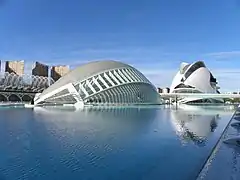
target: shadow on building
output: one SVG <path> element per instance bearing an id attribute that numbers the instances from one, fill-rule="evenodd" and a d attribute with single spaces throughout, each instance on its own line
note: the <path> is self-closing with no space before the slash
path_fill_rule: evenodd
<path id="1" fill-rule="evenodd" d="M 12 68 L 10 68 L 8 64 L 10 63 L 8 62 L 6 62 L 5 72 L 17 74 L 16 73 Z"/>
<path id="2" fill-rule="evenodd" d="M 53 69 L 52 67 L 51 72 L 51 78 L 55 81 L 56 81 L 62 77 L 59 73 L 54 70 Z"/>
<path id="3" fill-rule="evenodd" d="M 35 66 L 32 70 L 32 75 L 37 76 L 49 77 L 48 76 L 48 72 L 49 66 L 46 65 L 38 62 L 37 63 L 36 61 Z"/>

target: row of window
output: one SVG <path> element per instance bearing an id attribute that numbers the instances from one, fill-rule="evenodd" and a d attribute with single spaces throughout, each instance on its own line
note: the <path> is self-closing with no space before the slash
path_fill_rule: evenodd
<path id="1" fill-rule="evenodd" d="M 191 89 L 185 88 L 187 89 L 176 89 L 172 92 L 177 93 L 203 93 L 195 89 Z"/>
<path id="2" fill-rule="evenodd" d="M 222 101 L 215 99 L 210 98 L 208 99 L 201 99 L 190 101 L 189 100 L 186 104 L 202 103 L 222 103 Z"/>
<path id="3" fill-rule="evenodd" d="M 180 83 L 182 84 L 177 85 L 174 89 L 183 88 L 195 88 L 189 85 L 187 85 Z"/>
<path id="4" fill-rule="evenodd" d="M 143 82 L 150 83 L 142 74 L 133 69 L 115 69 L 117 70 L 113 70 L 96 75 L 85 80 L 79 83 L 74 85 L 74 86 L 79 93 L 82 99 L 83 99 L 91 95 L 100 91 L 108 88 L 111 87 L 127 83 L 136 82 Z"/>

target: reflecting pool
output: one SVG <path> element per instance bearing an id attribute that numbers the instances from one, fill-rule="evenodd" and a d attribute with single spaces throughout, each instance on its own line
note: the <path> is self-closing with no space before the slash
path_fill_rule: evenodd
<path id="1" fill-rule="evenodd" d="M 110 180 L 167 179 L 173 180 L 178 179 L 195 179 L 203 166 L 212 149 L 229 121 L 234 111 L 233 107 L 227 106 L 210 106 L 206 107 L 185 105 L 176 107 L 163 106 L 141 107 L 124 107 L 86 108 L 79 110 L 68 108 L 39 108 L 30 109 L 18 108 L 8 108 L 0 109 L 0 130 L 1 134 L 0 139 L 0 179 L 14 180 L 15 179 L 48 180 L 59 179 L 80 179 L 82 180 L 89 179 L 93 180 L 98 179 Z"/>

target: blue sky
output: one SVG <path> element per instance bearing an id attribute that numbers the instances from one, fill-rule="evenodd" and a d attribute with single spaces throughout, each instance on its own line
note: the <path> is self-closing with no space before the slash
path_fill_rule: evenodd
<path id="1" fill-rule="evenodd" d="M 7 60 L 13 60 L 24 59 L 27 64 L 26 71 L 28 71 L 32 62 L 36 60 L 50 64 L 69 64 L 73 67 L 90 61 L 104 59 L 113 59 L 122 61 L 131 64 L 141 71 L 157 86 L 169 86 L 173 77 L 182 61 L 191 62 L 198 60 L 204 60 L 206 64 L 217 78 L 221 87 L 222 91 L 236 90 L 240 88 L 240 0 L 203 0 L 199 1 L 189 0 L 123 0 L 119 1 L 115 0 L 0 0 L 0 59 Z"/>

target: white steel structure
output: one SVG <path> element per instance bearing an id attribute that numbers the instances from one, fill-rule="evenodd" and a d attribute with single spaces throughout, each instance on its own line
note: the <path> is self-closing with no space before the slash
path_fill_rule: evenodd
<path id="1" fill-rule="evenodd" d="M 39 76 L 29 75 L 25 74 L 23 75 L 19 75 L 12 73 L 5 72 L 0 74 L 0 90 L 3 91 L 12 90 L 10 91 L 15 91 L 34 92 L 41 92 L 45 89 L 49 87 L 49 85 L 53 84 L 55 81 L 51 78 Z"/>
<path id="2" fill-rule="evenodd" d="M 216 78 L 214 78 L 212 74 L 201 60 L 196 62 L 192 64 L 185 63 L 182 63 L 179 71 L 174 78 L 172 84 L 170 88 L 170 93 L 202 93 L 215 94 L 219 94 L 219 93 Z M 178 102 L 183 103 L 218 103 L 223 102 L 223 100 L 218 98 L 212 98 L 192 97 L 184 97 Z"/>
<path id="3" fill-rule="evenodd" d="M 134 68 L 126 64 L 120 62 L 114 61 L 96 61 L 81 66 L 75 69 L 67 74 L 61 78 L 48 88 L 34 98 L 34 104 L 37 105 L 71 104 L 83 106 L 89 104 L 93 105 L 106 104 L 160 104 L 160 97 L 156 89 L 148 79 L 144 75 Z"/>

